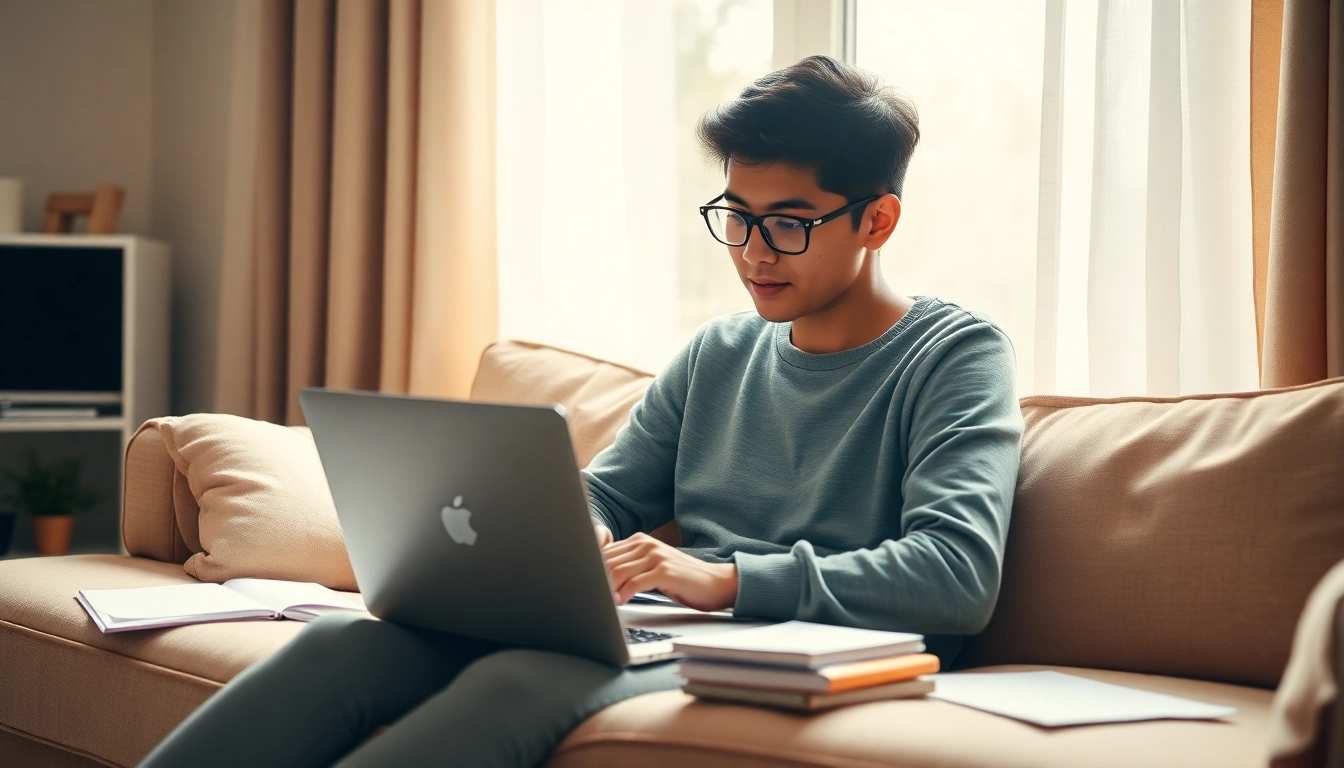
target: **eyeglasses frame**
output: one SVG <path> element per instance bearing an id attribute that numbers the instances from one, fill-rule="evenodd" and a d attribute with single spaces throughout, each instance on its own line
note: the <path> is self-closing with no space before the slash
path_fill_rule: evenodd
<path id="1" fill-rule="evenodd" d="M 714 240 L 729 247 L 745 247 L 749 241 L 753 229 L 759 227 L 768 246 L 776 252 L 785 255 L 799 255 L 807 251 L 810 246 L 810 233 L 813 228 L 831 221 L 881 198 L 883 195 L 873 195 L 850 204 L 814 219 L 787 214 L 768 214 L 761 216 L 754 216 L 732 206 L 717 206 L 713 204 L 725 198 L 725 194 L 721 194 L 698 208 Z M 792 219 L 799 222 L 804 228 L 804 247 L 798 251 L 786 251 L 776 247 L 767 228 L 758 225 L 767 217 Z M 746 236 L 741 244 L 734 245 L 724 242 L 714 231 L 713 226 L 708 217 L 711 210 L 726 210 L 743 218 L 747 224 Z"/>

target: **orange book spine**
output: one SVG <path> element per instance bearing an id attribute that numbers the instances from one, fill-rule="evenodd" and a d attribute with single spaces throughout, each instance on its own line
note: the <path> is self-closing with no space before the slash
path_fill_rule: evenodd
<path id="1" fill-rule="evenodd" d="M 843 664 L 818 670 L 830 683 L 827 693 L 836 693 L 906 680 L 940 671 L 940 662 L 936 655 L 921 653 Z"/>

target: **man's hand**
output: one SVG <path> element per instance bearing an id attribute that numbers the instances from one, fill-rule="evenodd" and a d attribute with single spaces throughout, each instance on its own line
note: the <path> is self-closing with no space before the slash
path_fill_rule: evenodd
<path id="1" fill-rule="evenodd" d="M 719 610 L 732 607 L 736 600 L 738 584 L 736 563 L 715 564 L 702 561 L 646 534 L 638 533 L 624 540 L 606 545 L 602 550 L 618 604 L 625 604 L 636 592 L 656 590 L 685 605 L 703 611 Z"/>
<path id="2" fill-rule="evenodd" d="M 599 548 L 604 548 L 613 543 L 614 537 L 611 531 L 606 527 L 599 524 L 594 524 L 595 532 L 599 546 Z"/>

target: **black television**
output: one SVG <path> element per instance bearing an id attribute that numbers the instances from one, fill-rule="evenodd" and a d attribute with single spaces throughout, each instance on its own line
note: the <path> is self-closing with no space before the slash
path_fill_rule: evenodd
<path id="1" fill-rule="evenodd" d="M 124 253 L 121 247 L 0 243 L 0 402 L 120 402 L 123 378 L 123 293 Z"/>

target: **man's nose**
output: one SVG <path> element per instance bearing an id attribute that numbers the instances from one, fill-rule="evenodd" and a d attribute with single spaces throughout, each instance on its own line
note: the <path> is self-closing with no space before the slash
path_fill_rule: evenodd
<path id="1" fill-rule="evenodd" d="M 751 234 L 745 246 L 742 257 L 747 263 L 771 263 L 779 259 L 779 254 L 772 249 L 766 241 L 765 237 L 757 226 Z"/>

